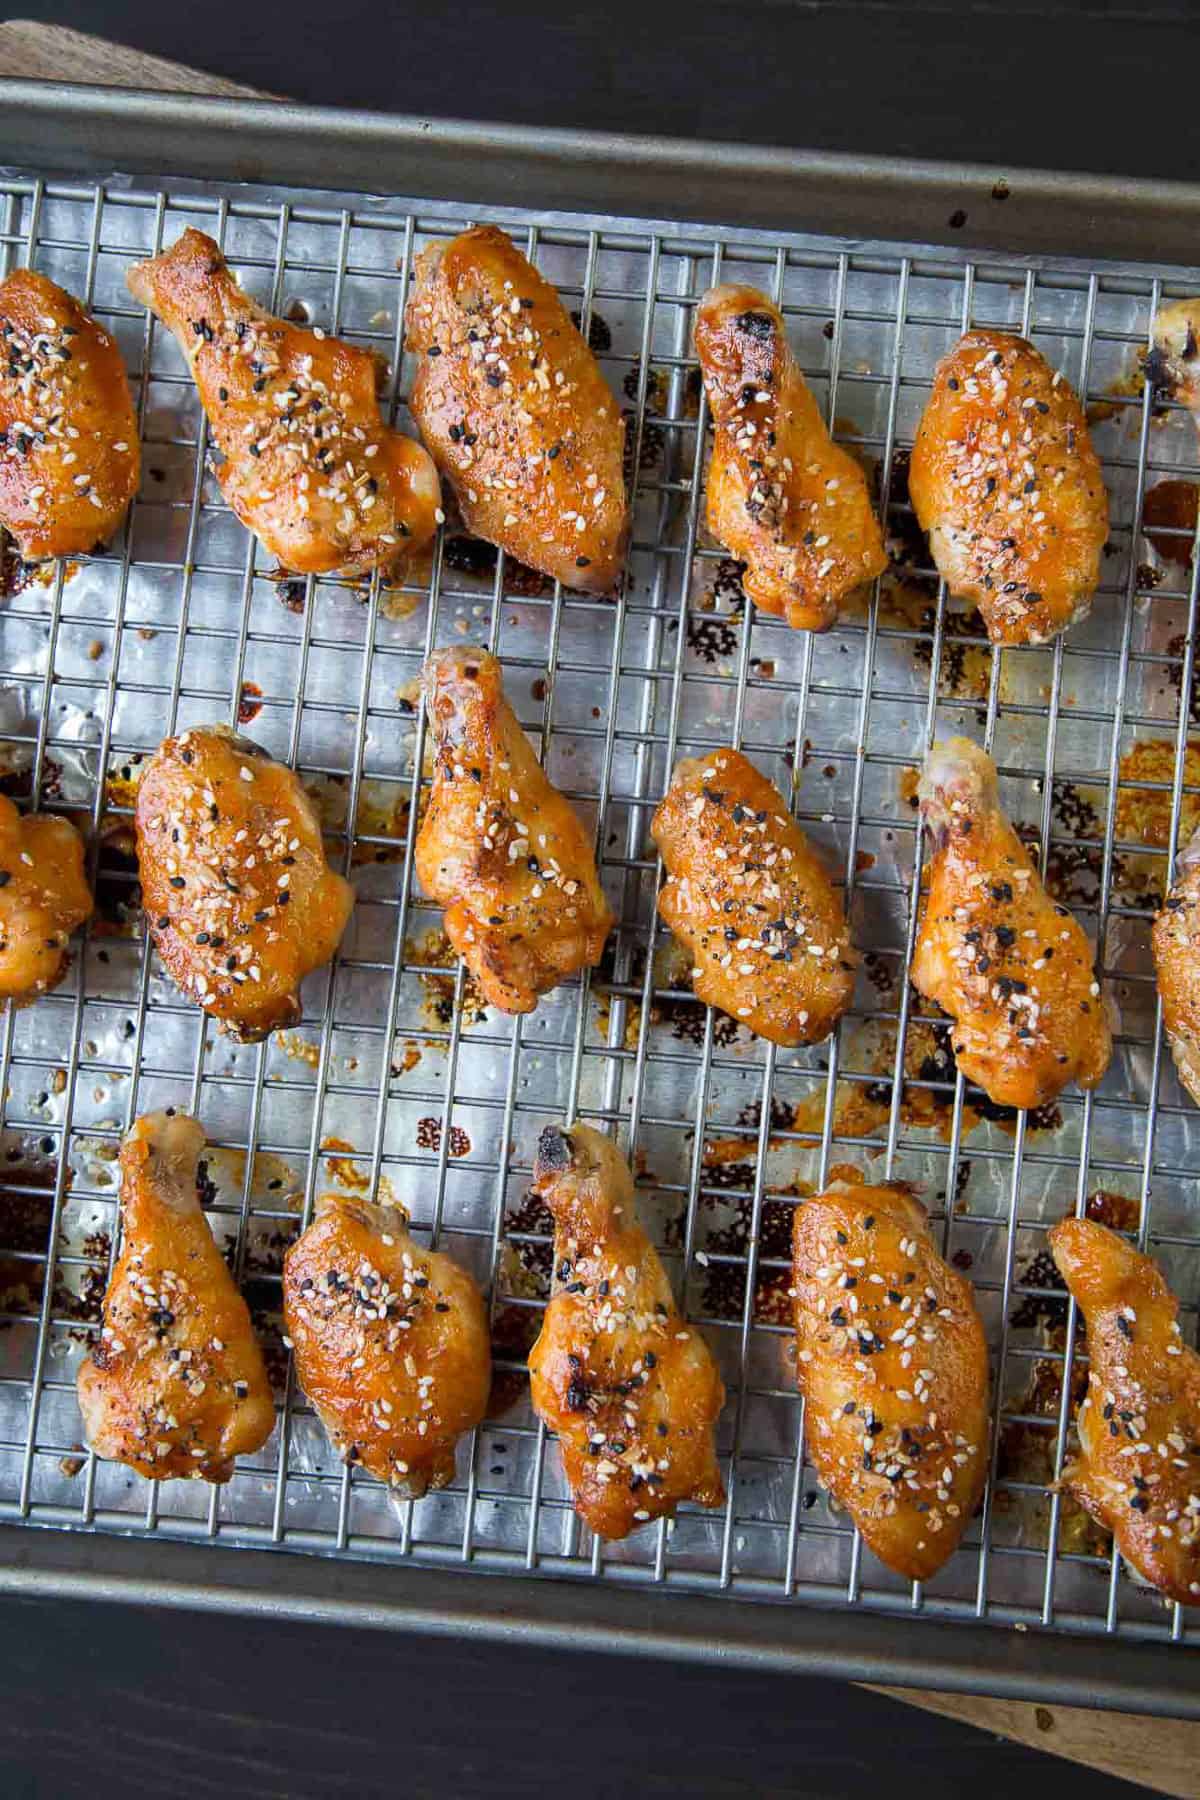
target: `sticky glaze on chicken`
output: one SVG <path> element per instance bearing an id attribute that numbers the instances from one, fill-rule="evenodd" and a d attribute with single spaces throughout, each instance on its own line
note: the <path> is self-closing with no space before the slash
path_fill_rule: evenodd
<path id="1" fill-rule="evenodd" d="M 551 1126 L 540 1135 L 533 1188 L 547 1203 L 555 1220 L 553 1293 L 529 1361 L 532 1404 L 545 1425 L 556 1433 L 576 1512 L 594 1532 L 607 1539 L 622 1539 L 645 1522 L 673 1514 L 683 1500 L 716 1507 L 725 1495 L 715 1453 L 714 1429 L 724 1401 L 724 1388 L 704 1340 L 681 1318 L 661 1262 L 638 1222 L 632 1176 L 610 1139 L 578 1123 L 567 1130 Z"/>
<path id="2" fill-rule="evenodd" d="M 744 590 L 762 611 L 784 617 L 791 626 L 819 631 L 833 625 L 846 594 L 880 574 L 888 563 L 880 527 L 873 513 L 862 467 L 832 440 L 788 342 L 782 314 L 761 291 L 748 286 L 720 286 L 706 293 L 697 312 L 694 337 L 716 432 L 707 481 L 707 520 L 713 535 L 745 565 Z"/>
<path id="3" fill-rule="evenodd" d="M 1162 1001 L 1164 1027 L 1180 1080 L 1192 1098 L 1200 1105 L 1200 829 L 1179 855 L 1175 879 L 1151 933 L 1159 994 Z"/>
<path id="4" fill-rule="evenodd" d="M 1052 1228 L 1048 1238 L 1058 1268 L 1082 1310 L 1087 1330 L 1088 1388 L 1076 1418 L 1080 1454 L 1063 1469 L 1062 1482 L 1098 1522 L 1112 1532 L 1120 1553 L 1143 1577 L 1170 1598 L 1191 1605 L 1200 1600 L 1200 1357 L 1183 1341 L 1177 1320 L 1178 1304 L 1155 1263 L 1110 1229 L 1088 1219 L 1067 1218 Z"/>
<path id="5" fill-rule="evenodd" d="M 268 1377 L 247 1307 L 214 1240 L 199 1200 L 204 1130 L 190 1117 L 157 1112 L 138 1119 L 121 1147 L 121 1251 L 104 1299 L 100 1336 L 78 1372 L 78 1398 L 88 1442 L 98 1455 L 124 1463 L 149 1479 L 194 1478 L 226 1483 L 233 1474 L 235 1457 L 256 1452 L 271 1434 L 275 1417 Z"/>
<path id="6" fill-rule="evenodd" d="M 829 1036 L 853 996 L 856 961 L 841 906 L 826 871 L 775 788 L 739 751 L 728 748 L 679 763 L 650 828 L 668 872 L 657 901 L 661 917 L 691 955 L 694 992 L 702 1002 L 722 1008 L 756 1033 L 784 1047 L 815 1042 Z"/>
<path id="7" fill-rule="evenodd" d="M 551 286 L 498 228 L 482 225 L 419 254 L 407 314 L 407 346 L 419 359 L 409 404 L 428 448 L 453 489 L 466 528 L 569 587 L 601 595 L 613 594 L 622 580 L 630 524 L 623 472 L 624 425 L 619 406 L 601 376 L 594 357 Z"/>
<path id="8" fill-rule="evenodd" d="M 0 794 L 0 999 L 24 1002 L 57 986 L 68 966 L 67 944 L 73 930 L 91 915 L 94 903 L 84 872 L 84 844 L 68 820 L 54 815 L 21 815 L 11 800 Z"/>
<path id="9" fill-rule="evenodd" d="M 422 684 L 436 748 L 432 796 L 415 845 L 416 870 L 423 888 L 444 908 L 446 934 L 475 977 L 487 1002 L 509 1013 L 531 1012 L 541 994 L 598 960 L 614 920 L 598 880 L 591 843 L 572 807 L 547 779 L 505 697 L 499 662 L 480 648 L 462 647 L 439 652 L 426 664 Z"/>
<path id="10" fill-rule="evenodd" d="M 912 1580 L 928 1580 L 959 1544 L 982 1494 L 987 1468 L 989 1370 L 985 1334 L 970 1284 L 948 1266 L 933 1244 L 924 1210 L 903 1187 L 835 1185 L 795 1209 L 793 1234 L 793 1281 L 798 1383 L 805 1398 L 805 1444 L 821 1482 L 853 1519 L 869 1548 L 891 1569 Z"/>
<path id="11" fill-rule="evenodd" d="M 224 726 L 209 726 L 165 740 L 145 768 L 138 788 L 135 819 L 143 906 L 155 948 L 179 988 L 215 1018 L 230 1037 L 251 1043 L 301 1018 L 299 988 L 305 976 L 331 959 L 348 921 L 354 898 L 352 887 L 327 866 L 319 821 L 296 775 Z"/>
<path id="12" fill-rule="evenodd" d="M 25 560 L 84 555 L 103 545 L 118 530 L 138 486 L 140 466 L 137 423 L 124 364 L 115 342 L 69 293 L 33 270 L 19 268 L 0 283 L 0 523 L 12 536 Z"/>
<path id="13" fill-rule="evenodd" d="M 1177 401 L 1189 409 L 1200 424 L 1200 354 L 1197 349 L 1200 330 L 1200 298 L 1192 297 L 1168 303 L 1156 314 L 1152 327 L 1152 347 L 1145 359 L 1145 374 L 1154 389 Z"/>
<path id="14" fill-rule="evenodd" d="M 910 458 L 909 491 L 920 525 L 928 533 L 934 561 L 952 594 L 975 603 L 995 644 L 1040 643 L 1063 631 L 1086 614 L 1099 580 L 1102 550 L 1108 534 L 1108 504 L 1100 465 L 1091 443 L 1083 410 L 1069 383 L 1024 339 L 1001 331 L 972 331 L 939 364 Z"/>
<path id="15" fill-rule="evenodd" d="M 293 1344 L 299 1380 L 341 1458 L 414 1498 L 453 1479 L 457 1438 L 478 1423 L 487 1409 L 491 1372 L 488 1320 L 482 1298 L 472 1278 L 447 1255 L 419 1247 L 409 1234 L 407 1214 L 397 1207 L 327 1193 L 318 1200 L 315 1220 L 285 1256 L 283 1286 L 286 1329 Z"/>
<path id="16" fill-rule="evenodd" d="M 964 738 L 955 738 L 932 748 L 919 787 L 922 817 L 932 850 L 911 972 L 916 988 L 953 1018 L 952 1044 L 960 1070 L 998 1104 L 1030 1109 L 1051 1101 L 1071 1080 L 1089 1088 L 1101 1081 L 1111 1058 L 1111 1037 L 1087 937 L 1066 909 L 1051 900 L 1028 853 L 999 806 L 995 765 L 979 747 Z"/>
<path id="17" fill-rule="evenodd" d="M 432 461 L 419 444 L 387 427 L 379 412 L 377 360 L 366 350 L 269 315 L 241 290 L 216 242 L 190 227 L 167 253 L 131 267 L 125 276 L 131 293 L 172 331 L 184 352 L 223 462 L 216 475 L 227 504 L 286 570 L 299 574 L 398 572 L 407 557 L 430 540 L 440 517 L 440 486 Z"/>

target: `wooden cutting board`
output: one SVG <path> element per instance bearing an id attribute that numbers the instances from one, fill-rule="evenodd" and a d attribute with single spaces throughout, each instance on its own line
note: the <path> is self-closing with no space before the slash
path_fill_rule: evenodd
<path id="1" fill-rule="evenodd" d="M 1146 1718 L 1142 1716 L 877 1686 L 871 1690 L 1009 1738 L 1183 1800 L 1200 1800 L 1200 1724 Z M 250 98 L 276 98 L 262 91 L 66 28 L 19 20 L 0 23 L 0 75 Z"/>

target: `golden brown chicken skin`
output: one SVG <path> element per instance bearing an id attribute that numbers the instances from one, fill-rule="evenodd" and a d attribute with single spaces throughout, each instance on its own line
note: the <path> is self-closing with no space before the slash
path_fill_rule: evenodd
<path id="1" fill-rule="evenodd" d="M 820 1481 L 855 1522 L 869 1548 L 893 1571 L 914 1580 L 927 1580 L 944 1564 L 959 1543 L 983 1492 L 987 1469 L 989 1368 L 985 1334 L 970 1284 L 946 1264 L 932 1242 L 924 1210 L 902 1186 L 855 1186 L 839 1183 L 795 1209 L 793 1232 L 793 1281 L 798 1383 L 805 1400 L 806 1445 Z"/>
<path id="2" fill-rule="evenodd" d="M 939 363 L 911 455 L 908 490 L 920 525 L 928 533 L 934 561 L 952 594 L 978 606 L 994 644 L 1040 644 L 1085 616 L 1099 580 L 1102 549 L 1108 534 L 1108 503 L 1099 461 L 1091 444 L 1083 409 L 1069 383 L 1024 339 L 1001 331 L 972 331 Z"/>
<path id="3" fill-rule="evenodd" d="M 88 554 L 116 532 L 138 487 L 140 464 L 137 423 L 125 369 L 117 344 L 69 293 L 33 270 L 19 268 L 0 283 L 0 521 L 27 560 Z"/>
<path id="4" fill-rule="evenodd" d="M 301 1019 L 299 988 L 305 977 L 333 957 L 355 901 L 351 885 L 327 867 L 320 824 L 297 776 L 254 744 L 223 726 L 208 726 L 165 740 L 145 768 L 137 792 L 135 824 L 143 908 L 154 945 L 176 984 L 237 1041 L 254 1042 Z"/>
<path id="5" fill-rule="evenodd" d="M 1191 297 L 1168 303 L 1156 314 L 1152 327 L 1152 347 L 1145 359 L 1145 374 L 1152 386 L 1190 409 L 1200 422 L 1200 351 L 1197 346 L 1200 329 L 1200 297 Z"/>
<path id="6" fill-rule="evenodd" d="M 474 1280 L 447 1255 L 418 1247 L 409 1234 L 407 1214 L 396 1206 L 325 1193 L 317 1202 L 316 1219 L 285 1256 L 283 1286 L 286 1329 L 293 1344 L 298 1378 L 341 1458 L 414 1498 L 447 1484 L 455 1473 L 455 1442 L 485 1416 L 491 1381 L 489 1329 L 484 1303 Z"/>
<path id="7" fill-rule="evenodd" d="M 425 442 L 454 491 L 466 529 L 496 544 L 526 564 L 574 589 L 611 595 L 622 581 L 630 525 L 623 470 L 624 424 L 619 407 L 557 293 L 498 228 L 484 225 L 426 249 L 416 260 L 414 286 L 406 314 L 407 346 L 419 358 L 410 405 Z"/>
<path id="8" fill-rule="evenodd" d="M 618 1540 L 652 1519 L 672 1515 L 683 1500 L 714 1507 L 725 1499 L 715 1451 L 714 1428 L 724 1402 L 724 1388 L 703 1338 L 681 1318 L 661 1262 L 638 1222 L 632 1175 L 610 1139 L 578 1123 L 567 1130 L 549 1126 L 540 1136 L 533 1186 L 554 1215 L 554 1289 L 529 1361 L 533 1406 L 547 1427 L 556 1433 L 576 1512 L 597 1535 Z"/>
<path id="9" fill-rule="evenodd" d="M 1200 1358 L 1182 1339 L 1177 1321 L 1178 1303 L 1155 1263 L 1099 1222 L 1071 1217 L 1053 1227 L 1048 1237 L 1057 1266 L 1083 1313 L 1087 1332 L 1088 1388 L 1076 1418 L 1080 1454 L 1063 1469 L 1061 1481 L 1096 1520 L 1112 1532 L 1119 1551 L 1141 1576 L 1173 1600 L 1194 1605 L 1200 1597 Z"/>
<path id="10" fill-rule="evenodd" d="M 548 781 L 504 695 L 500 663 L 481 648 L 463 647 L 437 652 L 425 666 L 422 685 L 435 743 L 433 792 L 415 845 L 416 870 L 424 891 L 445 908 L 444 929 L 489 1003 L 510 1014 L 531 1012 L 542 995 L 570 975 L 597 963 L 614 919 L 599 883 L 592 847 L 576 812 Z"/>
<path id="11" fill-rule="evenodd" d="M 275 1418 L 268 1376 L 246 1304 L 213 1237 L 198 1198 L 204 1131 L 193 1118 L 157 1112 L 137 1120 L 120 1151 L 122 1248 L 105 1297 L 100 1337 L 78 1372 L 78 1398 L 88 1442 L 99 1456 L 122 1462 L 149 1479 L 194 1478 L 223 1483 L 232 1477 L 235 1457 L 255 1453 L 269 1438 Z"/>
<path id="12" fill-rule="evenodd" d="M 750 286 L 724 286 L 710 289 L 698 307 L 694 336 L 716 434 L 707 479 L 707 519 L 712 534 L 745 565 L 744 590 L 762 611 L 784 617 L 790 626 L 822 632 L 834 623 L 846 594 L 883 572 L 888 560 L 861 466 L 832 440 L 789 344 L 782 315 L 764 294 Z"/>
<path id="13" fill-rule="evenodd" d="M 1159 992 L 1162 1002 L 1164 1027 L 1180 1080 L 1193 1100 L 1200 1104 L 1200 829 L 1178 857 L 1176 877 L 1152 929 L 1152 944 Z"/>
<path id="14" fill-rule="evenodd" d="M 1049 1102 L 1072 1080 L 1087 1089 L 1100 1082 L 1111 1060 L 1111 1037 L 1088 939 L 1067 910 L 1051 900 L 1029 855 L 999 806 L 995 766 L 988 756 L 968 739 L 954 738 L 933 746 L 919 786 L 922 818 L 932 850 L 910 976 L 919 991 L 953 1018 L 952 1044 L 963 1078 L 979 1085 L 993 1102 L 1027 1110 Z"/>
<path id="15" fill-rule="evenodd" d="M 772 784 L 738 751 L 728 748 L 678 763 L 668 790 L 650 827 L 668 873 L 657 900 L 660 916 L 692 956 L 694 992 L 701 1001 L 726 1011 L 757 1034 L 787 1048 L 827 1038 L 853 997 L 857 961 L 841 906 L 827 872 Z"/>
<path id="16" fill-rule="evenodd" d="M 11 800 L 0 794 L 0 998 L 22 1003 L 57 986 L 68 966 L 68 941 L 72 931 L 91 915 L 94 901 L 84 873 L 84 845 L 78 833 L 66 819 L 52 815 L 21 815 Z"/>
<path id="17" fill-rule="evenodd" d="M 216 476 L 228 506 L 285 569 L 298 574 L 397 574 L 407 557 L 431 540 L 440 519 L 440 485 L 432 461 L 418 443 L 388 428 L 380 415 L 377 361 L 370 353 L 317 330 L 303 328 L 267 314 L 241 290 L 216 242 L 190 227 L 168 252 L 132 266 L 125 277 L 131 293 L 173 332 L 188 362 L 217 447 L 224 460 Z"/>

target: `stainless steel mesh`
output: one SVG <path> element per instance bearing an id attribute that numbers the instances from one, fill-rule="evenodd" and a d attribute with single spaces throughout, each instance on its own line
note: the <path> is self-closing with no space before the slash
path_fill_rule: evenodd
<path id="1" fill-rule="evenodd" d="M 0 1043 L 5 1115 L 0 1187 L 0 1520 L 559 1576 L 1187 1641 L 1184 1614 L 1138 1589 L 1050 1483 L 1062 1463 L 1083 1355 L 1041 1252 L 1046 1223 L 1089 1200 L 1157 1253 L 1186 1300 L 1196 1293 L 1195 1124 L 1163 1046 L 1148 950 L 1148 916 L 1178 836 L 1200 809 L 1200 769 L 1185 761 L 1193 696 L 1195 431 L 1129 377 L 1160 299 L 1194 287 L 1195 271 L 961 256 L 948 251 L 515 211 L 501 221 L 575 307 L 629 413 L 636 524 L 630 588 L 616 604 L 560 592 L 452 531 L 401 592 L 322 581 L 281 583 L 224 506 L 207 467 L 204 422 L 175 345 L 127 299 L 123 269 L 194 223 L 218 236 L 252 292 L 381 352 L 403 423 L 402 317 L 413 253 L 463 224 L 471 209 L 246 188 L 151 192 L 124 181 L 60 185 L 12 171 L 0 181 L 7 266 L 30 262 L 80 295 L 123 344 L 146 446 L 143 485 L 123 539 L 74 573 L 20 584 L 0 615 L 0 765 L 9 791 L 70 812 L 89 827 L 101 903 L 59 992 L 5 1018 Z M 920 1182 L 947 1251 L 974 1279 L 994 1347 L 997 1403 L 989 1496 L 956 1558 L 923 1590 L 884 1572 L 815 1486 L 788 1361 L 786 1249 L 792 1205 L 840 1164 Z M 729 1501 L 606 1547 L 572 1515 L 553 1449 L 530 1412 L 523 1366 L 549 1276 L 548 1220 L 526 1189 L 539 1128 L 570 1112 L 616 1128 L 640 1175 L 643 1208 L 690 1314 L 706 1328 L 730 1392 L 720 1431 Z M 127 815 L 139 757 L 186 723 L 237 719 L 312 784 L 360 901 L 340 956 L 306 986 L 303 1026 L 261 1047 L 234 1048 L 178 996 L 149 956 L 137 912 Z M 1067 1093 L 1049 1116 L 1000 1117 L 956 1078 L 944 1035 L 904 982 L 920 873 L 910 772 L 936 731 L 964 729 L 994 749 L 1009 809 L 1037 842 L 1047 874 L 1101 941 L 1105 984 L 1123 1014 L 1112 1071 L 1096 1094 Z M 73 1386 L 114 1249 L 116 1144 L 134 1114 L 167 1103 L 195 1110 L 209 1132 L 214 1228 L 228 1241 L 279 1382 L 278 1431 L 226 1488 L 148 1483 L 84 1451 Z M 403 1505 L 335 1461 L 292 1379 L 278 1314 L 279 1259 L 322 1185 L 382 1182 L 492 1289 L 498 1366 L 492 1406 L 446 1491 Z M 904 460 L 936 360 L 969 322 L 1025 330 L 1091 401 L 1112 496 L 1112 537 L 1091 619 L 1051 646 L 996 655 L 936 582 L 907 507 Z M 589 818 L 620 925 L 601 970 L 515 1022 L 482 1009 L 447 952 L 410 870 L 425 747 L 413 679 L 432 646 L 464 636 L 503 657 L 511 697 L 560 784 Z M 865 963 L 855 1007 L 830 1046 L 781 1053 L 696 1005 L 655 919 L 647 822 L 677 755 L 734 740 L 755 757 L 841 871 Z M 696 462 L 706 416 L 689 340 L 694 301 L 717 278 L 754 280 L 782 303 L 801 361 L 839 436 L 871 465 L 898 561 L 875 595 L 821 639 L 746 613 L 734 569 L 705 535 Z"/>

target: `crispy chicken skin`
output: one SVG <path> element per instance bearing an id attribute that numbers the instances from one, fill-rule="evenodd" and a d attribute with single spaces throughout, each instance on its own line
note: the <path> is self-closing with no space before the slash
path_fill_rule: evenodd
<path id="1" fill-rule="evenodd" d="M 881 530 L 872 508 L 860 464 L 832 441 L 788 342 L 782 314 L 765 295 L 753 287 L 725 285 L 710 289 L 698 307 L 694 336 L 716 434 L 707 479 L 707 520 L 713 535 L 745 565 L 744 590 L 762 611 L 784 617 L 792 627 L 821 631 L 835 623 L 841 602 L 851 590 L 879 575 L 888 563 Z"/>
<path id="2" fill-rule="evenodd" d="M 1110 1530 L 1122 1555 L 1142 1577 L 1174 1601 L 1195 1605 L 1200 1595 L 1200 1358 L 1182 1339 L 1177 1321 L 1178 1303 L 1155 1263 L 1105 1226 L 1073 1216 L 1053 1226 L 1048 1238 L 1057 1266 L 1085 1316 L 1089 1364 L 1087 1392 L 1075 1418 L 1081 1453 L 1063 1469 L 1062 1482 L 1098 1522 Z"/>
<path id="3" fill-rule="evenodd" d="M 614 920 L 598 879 L 592 846 L 575 811 L 548 781 L 504 695 L 500 663 L 480 647 L 460 647 L 437 652 L 425 666 L 422 685 L 435 744 L 433 791 L 416 843 L 416 871 L 424 890 L 445 909 L 444 930 L 490 1004 L 509 1014 L 532 1012 L 539 997 L 570 975 L 597 963 Z"/>
<path id="4" fill-rule="evenodd" d="M 1040 644 L 1066 629 L 1086 613 L 1099 580 L 1101 555 L 1108 531 L 1108 504 L 1100 464 L 1091 443 L 1083 410 L 1069 383 L 1024 339 L 1001 331 L 969 332 L 939 364 L 912 451 L 908 489 L 920 525 L 928 534 L 934 562 L 953 595 L 972 601 L 981 612 L 993 644 Z"/>
<path id="5" fill-rule="evenodd" d="M 296 774 L 226 727 L 214 724 L 165 740 L 145 768 L 137 792 L 135 824 L 143 907 L 155 947 L 178 987 L 216 1019 L 225 1033 L 239 1042 L 255 1042 L 301 1018 L 299 988 L 305 976 L 331 959 L 350 916 L 355 894 L 347 881 L 327 867 L 319 821 Z"/>
<path id="6" fill-rule="evenodd" d="M 970 1283 L 949 1267 L 933 1245 L 924 1210 L 901 1185 L 859 1186 L 838 1183 L 796 1208 L 793 1227 L 793 1278 L 798 1384 L 806 1399 L 806 1444 L 820 1481 L 853 1518 L 869 1548 L 893 1571 L 914 1580 L 928 1580 L 954 1552 L 982 1495 L 987 1467 L 989 1368 L 985 1335 Z"/>
<path id="7" fill-rule="evenodd" d="M 953 1049 L 964 1078 L 979 1085 L 993 1102 L 1027 1110 L 1051 1101 L 1072 1079 L 1085 1089 L 1100 1082 L 1111 1059 L 1111 1038 L 1088 939 L 1067 910 L 1051 900 L 1029 855 L 999 806 L 995 765 L 979 747 L 962 737 L 933 746 L 919 785 L 922 820 L 932 849 L 910 976 L 920 992 L 954 1018 Z"/>
<path id="8" fill-rule="evenodd" d="M 92 914 L 94 902 L 84 874 L 84 845 L 77 831 L 66 819 L 52 815 L 21 815 L 11 800 L 0 794 L 0 999 L 22 1003 L 57 986 L 68 965 L 67 945 L 71 932 Z"/>
<path id="9" fill-rule="evenodd" d="M 1155 317 L 1152 328 L 1152 347 L 1145 359 L 1145 373 L 1154 388 L 1177 400 L 1192 411 L 1200 425 L 1200 354 L 1197 349 L 1200 330 L 1200 298 L 1192 297 L 1170 303 L 1161 308 Z"/>
<path id="10" fill-rule="evenodd" d="M 496 226 L 481 226 L 425 249 L 416 259 L 414 285 L 406 313 L 407 346 L 419 359 L 409 405 L 427 446 L 453 488 L 466 529 L 496 544 L 525 564 L 574 589 L 609 596 L 621 585 L 630 520 L 623 471 L 624 421 L 593 356 L 553 288 Z"/>
<path id="11" fill-rule="evenodd" d="M 692 956 L 694 991 L 699 999 L 732 1015 L 757 1034 L 787 1048 L 827 1038 L 852 999 L 857 961 L 841 906 L 827 872 L 774 786 L 737 750 L 728 748 L 677 764 L 668 792 L 656 811 L 650 830 L 668 871 L 657 902 L 663 920 Z"/>
<path id="12" fill-rule="evenodd" d="M 88 1441 L 97 1455 L 124 1463 L 149 1479 L 194 1478 L 223 1483 L 232 1477 L 235 1457 L 257 1451 L 271 1434 L 275 1417 L 269 1381 L 246 1304 L 210 1231 L 198 1197 L 204 1132 L 192 1117 L 155 1112 L 137 1120 L 120 1151 L 122 1248 L 104 1300 L 101 1333 L 78 1373 L 78 1398 Z"/>
<path id="13" fill-rule="evenodd" d="M 1178 857 L 1175 880 L 1152 929 L 1152 943 L 1159 992 L 1162 1000 L 1164 1027 L 1180 1080 L 1193 1100 L 1200 1106 L 1200 829 Z"/>
<path id="14" fill-rule="evenodd" d="M 396 1206 L 325 1193 L 317 1202 L 316 1218 L 284 1258 L 283 1289 L 286 1330 L 293 1344 L 298 1378 L 341 1458 L 414 1498 L 447 1484 L 454 1476 L 456 1440 L 480 1421 L 487 1409 L 491 1377 L 489 1327 L 483 1300 L 473 1279 L 447 1255 L 418 1247 L 409 1234 L 407 1214 Z"/>
<path id="15" fill-rule="evenodd" d="M 554 1215 L 554 1289 L 529 1362 L 533 1408 L 556 1434 L 577 1513 L 598 1536 L 619 1540 L 649 1520 L 672 1515 L 682 1500 L 713 1507 L 725 1500 L 713 1432 L 724 1401 L 724 1387 L 703 1338 L 681 1318 L 659 1257 L 638 1223 L 632 1175 L 610 1139 L 578 1123 L 568 1130 L 550 1126 L 540 1134 L 533 1185 Z"/>
<path id="16" fill-rule="evenodd" d="M 108 540 L 119 527 L 138 486 L 140 466 L 138 427 L 124 365 L 116 343 L 69 293 L 35 271 L 19 268 L 0 283 L 0 524 L 12 535 L 23 558 L 31 560 L 88 554 Z"/>
<path id="17" fill-rule="evenodd" d="M 331 336 L 274 318 L 243 293 L 214 240 L 190 227 L 168 252 L 128 269 L 129 291 L 172 331 L 184 352 L 223 462 L 217 476 L 224 498 L 236 515 L 286 570 L 299 574 L 398 572 L 408 556 L 432 539 L 440 514 L 440 485 L 432 461 L 418 443 L 390 429 L 382 419 L 377 395 L 378 363 L 370 353 Z"/>

